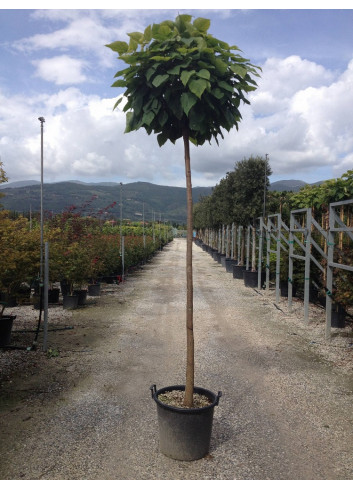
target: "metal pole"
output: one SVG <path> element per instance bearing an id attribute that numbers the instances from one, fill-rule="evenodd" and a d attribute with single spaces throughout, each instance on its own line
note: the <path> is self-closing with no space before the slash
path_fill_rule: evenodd
<path id="1" fill-rule="evenodd" d="M 122 185 L 123 185 L 121 181 L 120 183 L 120 255 L 122 255 Z"/>
<path id="2" fill-rule="evenodd" d="M 48 321 L 48 298 L 49 276 L 49 244 L 47 241 L 45 244 L 45 255 L 44 278 L 44 315 L 43 338 L 43 351 L 46 352 L 47 350 L 47 343 Z"/>
<path id="3" fill-rule="evenodd" d="M 40 281 L 42 285 L 43 279 L 43 125 L 45 121 L 44 117 L 39 117 L 38 120 L 40 121 L 41 125 L 41 176 L 40 199 Z"/>
<path id="4" fill-rule="evenodd" d="M 267 170 L 268 154 L 266 154 L 265 164 L 264 179 L 264 188 L 263 205 L 263 218 L 265 221 L 266 205 L 266 193 L 267 175 Z"/>

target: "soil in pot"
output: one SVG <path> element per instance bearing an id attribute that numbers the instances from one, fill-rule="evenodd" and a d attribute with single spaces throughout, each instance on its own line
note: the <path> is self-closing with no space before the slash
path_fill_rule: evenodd
<path id="1" fill-rule="evenodd" d="M 178 460 L 190 461 L 202 458 L 209 453 L 212 428 L 214 407 L 218 404 L 221 392 L 217 395 L 208 390 L 196 387 L 194 389 L 194 394 L 198 394 L 207 399 L 208 406 L 196 408 L 184 408 L 176 407 L 163 403 L 159 398 L 164 396 L 173 391 L 180 391 L 180 396 L 184 396 L 185 386 L 172 386 L 161 389 L 157 391 L 155 385 L 151 387 L 152 397 L 155 401 L 157 405 L 157 409 L 159 429 L 160 451 L 165 455 L 173 459 Z"/>

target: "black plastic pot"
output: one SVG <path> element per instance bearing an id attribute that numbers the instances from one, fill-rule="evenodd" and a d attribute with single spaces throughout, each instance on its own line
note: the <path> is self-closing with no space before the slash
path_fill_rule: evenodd
<path id="1" fill-rule="evenodd" d="M 217 395 L 210 391 L 199 387 L 194 387 L 194 393 L 205 395 L 209 398 L 212 403 L 208 407 L 187 409 L 170 406 L 161 402 L 158 398 L 159 395 L 168 391 L 177 390 L 185 391 L 185 385 L 179 385 L 171 386 L 156 390 L 156 385 L 152 385 L 150 389 L 157 406 L 157 410 L 160 440 L 160 452 L 173 459 L 178 460 L 190 461 L 202 458 L 209 452 L 212 429 L 214 407 L 218 405 L 222 393 L 219 391 Z"/>
<path id="2" fill-rule="evenodd" d="M 341 305 L 332 303 L 331 316 L 331 327 L 338 328 L 344 328 L 345 326 L 346 313 L 344 308 Z"/>
<path id="3" fill-rule="evenodd" d="M 223 255 L 221 255 L 221 265 L 224 267 L 226 267 L 226 261 L 227 259 L 225 254 Z"/>
<path id="4" fill-rule="evenodd" d="M 63 309 L 76 309 L 78 306 L 78 301 L 79 297 L 76 295 L 67 295 L 63 296 Z"/>
<path id="5" fill-rule="evenodd" d="M 48 289 L 48 303 L 53 304 L 55 304 L 59 302 L 59 298 L 60 290 L 59 288 Z"/>
<path id="6" fill-rule="evenodd" d="M 86 302 L 88 291 L 85 289 L 82 289 L 78 290 L 74 290 L 74 294 L 78 296 L 78 305 L 81 306 L 86 304 Z"/>
<path id="7" fill-rule="evenodd" d="M 219 264 L 221 264 L 222 258 L 222 257 L 226 258 L 224 257 L 227 255 L 219 253 L 217 257 L 217 260 Z"/>
<path id="8" fill-rule="evenodd" d="M 258 286 L 258 271 L 244 270 L 243 269 L 243 273 L 244 285 L 247 287 L 257 288 Z M 261 288 L 262 288 L 265 282 L 266 274 L 265 272 L 261 272 Z"/>
<path id="9" fill-rule="evenodd" d="M 12 327 L 13 326 L 13 322 L 16 317 L 16 316 L 3 315 L 0 319 L 0 347 L 5 347 L 9 345 L 10 344 Z"/>
<path id="10" fill-rule="evenodd" d="M 230 259 L 226 259 L 225 265 L 226 269 L 227 272 L 232 273 L 233 271 L 233 265 L 235 265 L 237 264 L 237 260 Z"/>
<path id="11" fill-rule="evenodd" d="M 91 296 L 100 296 L 100 283 L 96 283 L 98 284 L 92 284 L 88 285 L 88 295 Z"/>
<path id="12" fill-rule="evenodd" d="M 238 279 L 243 279 L 243 272 L 246 268 L 245 266 L 241 265 L 234 265 L 233 268 L 233 278 Z"/>
<path id="13" fill-rule="evenodd" d="M 284 297 L 288 297 L 288 285 L 289 287 L 288 281 L 281 281 L 280 284 L 280 288 L 281 296 Z M 295 297 L 296 295 L 296 286 L 292 284 L 292 297 Z"/>
<path id="14" fill-rule="evenodd" d="M 212 254 L 213 259 L 216 261 L 218 261 L 218 258 L 220 254 L 218 251 L 213 251 Z"/>

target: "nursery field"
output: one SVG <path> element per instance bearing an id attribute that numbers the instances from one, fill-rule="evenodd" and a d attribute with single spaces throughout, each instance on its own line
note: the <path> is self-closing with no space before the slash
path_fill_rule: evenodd
<path id="1" fill-rule="evenodd" d="M 150 262 L 127 276 L 123 284 L 104 284 L 100 297 L 89 297 L 85 306 L 72 311 L 64 311 L 57 304 L 49 307 L 48 351 L 0 351 L 1 390 L 0 417 L 0 477 L 5 480 L 103 479 L 142 480 L 213 480 L 261 480 L 266 479 L 351 480 L 353 476 L 353 420 L 352 409 L 353 377 L 352 332 L 350 326 L 334 331 L 330 342 L 324 340 L 325 318 L 323 309 L 311 304 L 309 325 L 304 326 L 302 304 L 295 302 L 292 314 L 288 313 L 285 299 L 275 306 L 273 291 L 256 290 L 245 286 L 198 246 L 194 246 L 194 309 L 196 364 L 195 383 L 214 392 L 223 391 L 220 403 L 215 409 L 210 455 L 196 462 L 181 462 L 167 458 L 159 452 L 156 407 L 149 389 L 154 382 L 158 388 L 184 382 L 185 362 L 185 239 L 175 239 L 154 256 Z M 36 321 L 36 313 L 30 305 L 13 308 L 21 329 Z M 14 341 L 20 341 L 19 335 L 14 331 Z"/>

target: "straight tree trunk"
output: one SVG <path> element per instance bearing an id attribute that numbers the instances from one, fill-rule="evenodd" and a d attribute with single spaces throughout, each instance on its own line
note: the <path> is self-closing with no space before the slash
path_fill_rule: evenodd
<path id="1" fill-rule="evenodd" d="M 188 407 L 193 407 L 194 375 L 194 345 L 193 322 L 193 287 L 192 264 L 193 225 L 193 212 L 191 172 L 190 158 L 189 132 L 187 126 L 183 131 L 185 162 L 186 185 L 187 201 L 187 241 L 186 264 L 187 299 L 186 308 L 186 322 L 187 344 L 187 353 L 186 376 L 185 395 L 184 404 Z"/>

